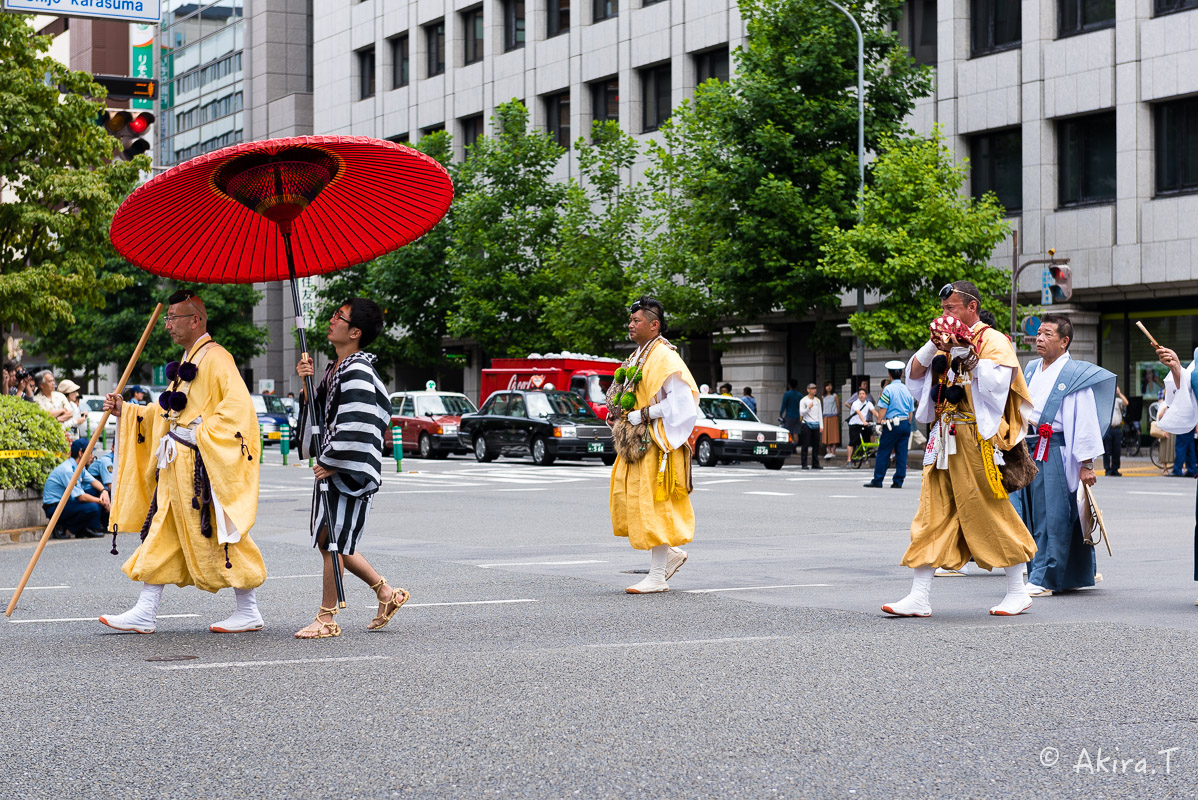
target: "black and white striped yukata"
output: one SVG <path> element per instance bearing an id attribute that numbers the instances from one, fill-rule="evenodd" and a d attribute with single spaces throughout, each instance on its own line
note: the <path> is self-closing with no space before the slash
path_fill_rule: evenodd
<path id="1" fill-rule="evenodd" d="M 358 352 L 346 357 L 335 371 L 330 363 L 316 393 L 318 403 L 323 405 L 325 422 L 316 463 L 334 473 L 325 481 L 338 552 L 352 556 L 362 534 L 373 496 L 380 486 L 384 432 L 390 422 L 390 398 L 373 365 L 376 358 L 373 354 Z M 308 420 L 308 404 L 301 404 L 299 421 L 301 458 L 311 458 L 316 450 L 312 420 Z M 314 490 L 311 518 L 311 531 L 314 547 L 319 547 L 318 533 L 326 524 L 324 506 L 319 498 L 319 484 Z"/>

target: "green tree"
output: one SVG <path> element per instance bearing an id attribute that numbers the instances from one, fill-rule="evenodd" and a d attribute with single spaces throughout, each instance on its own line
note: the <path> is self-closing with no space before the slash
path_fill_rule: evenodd
<path id="1" fill-rule="evenodd" d="M 252 357 L 261 353 L 269 339 L 267 328 L 253 324 L 252 311 L 262 294 L 249 285 L 209 285 L 168 281 L 131 265 L 116 255 L 105 260 L 103 274 L 120 278 L 128 286 L 105 296 L 103 309 L 86 306 L 75 309 L 75 321 L 58 321 L 38 337 L 33 349 L 45 355 L 53 365 L 70 374 L 94 377 L 101 365 L 116 362 L 122 369 L 134 351 L 155 304 L 166 300 L 176 289 L 190 288 L 204 300 L 208 315 L 208 329 L 216 340 L 229 351 L 238 364 L 247 364 Z M 160 320 L 146 345 L 133 379 L 146 382 L 154 366 L 178 359 L 180 350 L 171 340 Z"/>
<path id="2" fill-rule="evenodd" d="M 861 286 L 879 291 L 883 298 L 873 310 L 849 317 L 851 329 L 871 346 L 898 349 L 916 347 L 928 338 L 928 323 L 940 314 L 938 290 L 952 280 L 971 279 L 981 291 L 982 304 L 1003 321 L 1008 310 L 1003 301 L 1009 294 L 1010 271 L 988 264 L 993 248 L 1010 233 L 1002 208 L 992 193 L 976 201 L 960 193 L 966 178 L 965 166 L 956 162 L 936 129 L 931 137 L 883 141 L 881 154 L 871 166 L 872 180 L 866 190 L 863 221 L 847 230 L 829 224 L 823 231 L 821 270 L 833 281 L 849 287 Z"/>
<path id="3" fill-rule="evenodd" d="M 738 4 L 749 34 L 745 47 L 734 52 L 736 71 L 728 83 L 709 81 L 697 89 L 693 101 L 684 102 L 663 127 L 664 143 L 653 146 L 650 176 L 656 200 L 653 282 L 674 296 L 677 310 L 701 325 L 717 319 L 752 319 L 780 309 L 799 317 L 839 308 L 840 285 L 818 265 L 822 232 L 830 226 L 850 226 L 857 214 L 857 158 L 856 35 L 847 18 L 824 0 L 743 0 Z M 905 130 L 904 119 L 931 85 L 927 68 L 916 66 L 893 32 L 902 4 L 899 0 L 846 3 L 865 34 L 866 148 L 875 151 L 884 136 Z"/>
<path id="4" fill-rule="evenodd" d="M 380 357 L 382 365 L 399 364 L 435 368 L 443 362 L 441 339 L 447 334 L 448 318 L 457 301 L 458 291 L 446 259 L 454 225 L 455 203 L 441 222 L 422 238 L 384 256 L 328 276 L 317 291 L 318 305 L 315 319 L 327 319 L 346 298 L 357 296 L 372 298 L 383 308 L 386 325 L 384 332 L 370 349 Z M 414 148 L 434 158 L 448 170 L 455 187 L 455 196 L 460 197 L 468 191 L 468 184 L 460 175 L 462 165 L 452 163 L 452 138 L 442 131 L 421 138 Z"/>
<path id="5" fill-rule="evenodd" d="M 457 289 L 457 301 L 449 315 L 449 334 L 475 340 L 486 354 L 524 356 L 531 351 L 554 349 L 556 343 L 543 321 L 547 299 L 559 292 L 550 263 L 557 242 L 558 210 L 567 198 L 567 184 L 554 179 L 553 172 L 565 152 L 546 132 L 529 129 L 528 109 L 516 99 L 497 106 L 492 122 L 493 136 L 479 138 L 458 172 L 467 189 L 456 197 L 450 247 L 445 257 Z"/>
<path id="6" fill-rule="evenodd" d="M 638 144 L 612 121 L 593 124 L 591 142 L 580 137 L 575 146 L 582 181 L 569 180 L 555 235 L 557 246 L 550 251 L 546 264 L 553 293 L 543 298 L 543 325 L 553 340 L 553 347 L 596 354 L 609 353 L 615 339 L 621 339 L 629 303 L 643 277 L 644 243 L 639 229 L 646 199 L 644 186 L 623 180 L 638 156 Z"/>
<path id="7" fill-rule="evenodd" d="M 99 269 L 112 251 L 108 238 L 108 226 L 121 200 L 137 185 L 140 172 L 149 169 L 149 157 L 141 156 L 128 163 L 114 159 L 117 141 L 96 123 L 105 106 L 98 100 L 107 94 L 87 73 L 74 71 L 46 56 L 50 38 L 34 35 L 28 15 L 0 14 L 0 187 L 8 195 L 0 206 L 0 326 L 16 325 L 27 331 L 44 331 L 57 324 L 74 320 L 73 312 L 84 305 L 101 306 L 105 296 L 127 284 L 121 275 Z"/>

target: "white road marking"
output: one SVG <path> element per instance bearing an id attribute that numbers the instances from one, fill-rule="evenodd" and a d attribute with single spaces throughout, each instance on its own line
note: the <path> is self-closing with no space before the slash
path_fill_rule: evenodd
<path id="1" fill-rule="evenodd" d="M 482 568 L 502 567 L 511 566 L 542 566 L 573 565 L 603 563 L 610 563 L 605 560 L 575 560 L 571 561 L 531 562 L 507 562 L 483 564 L 476 565 L 477 567 Z"/>
<path id="2" fill-rule="evenodd" d="M 294 579 L 305 578 L 320 578 L 324 576 L 321 574 L 306 574 L 304 575 L 275 575 L 267 576 L 266 580 Z"/>
<path id="3" fill-rule="evenodd" d="M 25 586 L 24 591 L 43 590 L 49 590 L 64 589 L 71 588 L 67 585 L 55 585 L 51 586 Z M 17 587 L 5 587 L 0 588 L 0 592 L 9 591 L 16 591 Z"/>
<path id="4" fill-rule="evenodd" d="M 306 664 L 376 660 L 388 660 L 390 656 L 373 655 L 369 656 L 353 656 L 257 661 L 224 662 L 196 664 L 154 665 L 157 670 L 180 670 L 211 669 L 253 666 L 267 666 L 297 664 Z"/>
<path id="5" fill-rule="evenodd" d="M 850 499 L 861 497 L 856 495 L 830 495 L 827 497 L 831 498 Z"/>
<path id="6" fill-rule="evenodd" d="M 483 600 L 481 601 L 469 601 L 426 603 L 408 603 L 403 607 L 429 607 L 452 606 L 486 605 L 509 604 L 517 604 L 537 602 L 536 599 L 526 599 Z"/>
<path id="7" fill-rule="evenodd" d="M 71 622 L 98 622 L 98 615 L 96 616 L 80 618 L 63 618 L 43 619 L 21 620 L 9 620 L 13 624 L 54 623 Z M 192 618 L 199 617 L 199 614 L 171 614 L 169 615 L 159 614 L 156 619 L 179 618 Z"/>
<path id="8" fill-rule="evenodd" d="M 820 583 L 818 584 L 797 584 L 775 585 L 753 586 L 720 588 L 702 589 L 684 590 L 685 593 L 711 593 L 761 590 L 791 588 L 829 587 L 833 585 Z"/>
<path id="9" fill-rule="evenodd" d="M 656 646 L 672 646 L 694 644 L 717 644 L 741 642 L 775 640 L 787 637 L 779 636 L 755 636 L 753 637 L 736 637 L 705 639 L 666 641 L 655 641 L 612 643 L 585 645 L 589 648 L 610 648 Z"/>
<path id="10" fill-rule="evenodd" d="M 749 479 L 737 478 L 732 478 L 728 479 L 723 479 L 704 481 L 702 483 L 698 483 L 695 485 L 707 485 L 722 484 L 740 482 L 748 482 Z"/>
<path id="11" fill-rule="evenodd" d="M 793 496 L 793 493 L 787 493 L 767 491 L 750 491 L 743 494 L 750 495 L 779 496 Z"/>
<path id="12" fill-rule="evenodd" d="M 1138 495 L 1170 496 L 1179 497 L 1189 497 L 1191 493 L 1166 492 L 1160 491 L 1128 491 L 1127 494 Z"/>
<path id="13" fill-rule="evenodd" d="M 498 492 L 518 492 L 541 491 L 546 491 L 549 489 L 542 487 L 527 487 L 523 488 L 510 488 L 498 489 L 492 490 Z"/>

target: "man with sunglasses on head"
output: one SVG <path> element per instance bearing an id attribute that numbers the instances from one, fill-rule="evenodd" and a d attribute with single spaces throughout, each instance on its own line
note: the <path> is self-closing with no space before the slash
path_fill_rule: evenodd
<path id="1" fill-rule="evenodd" d="M 118 418 L 116 493 L 110 519 L 118 531 L 141 531 L 141 543 L 122 567 L 126 575 L 143 585 L 136 605 L 124 614 L 100 616 L 100 622 L 118 631 L 154 634 L 164 585 L 195 586 L 211 593 L 232 587 L 236 598 L 235 614 L 208 627 L 218 634 L 261 630 L 264 624 L 256 603 L 256 588 L 265 581 L 266 570 L 260 550 L 248 535 L 257 518 L 260 445 L 258 419 L 247 387 L 230 353 L 214 341 L 207 331 L 207 316 L 203 301 L 191 291 L 181 290 L 171 295 L 165 324 L 172 341 L 183 350 L 181 360 L 165 365 L 169 385 L 154 406 L 126 404 L 118 394 L 108 394 L 103 407 Z"/>
<path id="2" fill-rule="evenodd" d="M 668 581 L 689 557 L 680 547 L 693 539 L 695 520 L 689 495 L 692 490 L 689 439 L 698 417 L 699 392 L 694 379 L 673 345 L 663 337 L 668 328 L 663 306 L 658 300 L 645 296 L 631 306 L 627 331 L 636 348 L 618 374 L 622 389 L 609 404 L 609 425 L 632 426 L 629 432 L 639 446 L 630 458 L 620 451 L 612 469 L 610 484 L 610 510 L 614 535 L 628 538 L 633 549 L 650 551 L 651 563 L 648 577 L 625 590 L 629 595 L 668 592 Z M 618 402 L 623 395 L 636 397 L 628 408 Z M 625 431 L 615 430 L 618 441 Z"/>
<path id="3" fill-rule="evenodd" d="M 931 616 L 929 593 L 936 567 L 958 570 L 972 558 L 984 569 L 1006 568 L 1007 588 L 1003 601 L 989 610 L 992 615 L 1009 616 L 1023 613 L 1032 605 L 1022 578 L 1022 565 L 1036 553 L 1036 545 L 1002 485 L 999 452 L 1021 446 L 1025 433 L 1025 415 L 1031 411 L 1030 394 L 1011 343 L 1005 335 L 979 321 L 980 293 L 971 281 L 955 281 L 940 290 L 942 316 L 932 322 L 930 340 L 911 359 L 906 366 L 907 384 L 917 401 L 916 421 L 933 424 L 926 449 L 918 511 L 911 525 L 911 543 L 900 563 L 914 570 L 912 590 L 904 599 L 882 606 L 884 613 L 907 617 Z"/>

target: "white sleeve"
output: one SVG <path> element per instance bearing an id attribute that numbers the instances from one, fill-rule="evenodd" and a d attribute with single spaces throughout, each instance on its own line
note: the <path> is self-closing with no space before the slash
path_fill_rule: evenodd
<path id="1" fill-rule="evenodd" d="M 661 399 L 654 406 L 659 406 L 662 413 L 659 423 L 652 428 L 659 445 L 664 443 L 669 450 L 677 449 L 686 443 L 695 426 L 698 416 L 698 402 L 690 387 L 683 381 L 678 373 L 673 373 L 666 380 L 658 395 Z"/>
<path id="2" fill-rule="evenodd" d="M 1162 430 L 1175 434 L 1183 434 L 1194 430 L 1198 423 L 1198 405 L 1192 388 L 1191 377 L 1194 367 L 1193 363 L 1182 372 L 1182 385 L 1175 388 L 1170 399 L 1169 391 L 1172 375 L 1166 380 L 1166 398 L 1167 408 L 1157 421 Z"/>
<path id="3" fill-rule="evenodd" d="M 921 378 L 911 378 L 912 364 L 917 360 L 918 353 L 908 363 L 906 370 L 905 381 L 906 385 L 916 402 L 915 419 L 921 423 L 932 423 L 935 419 L 935 405 L 931 400 L 931 391 L 934 383 L 930 366 Z"/>
<path id="4" fill-rule="evenodd" d="M 1015 368 L 999 365 L 988 359 L 979 359 L 975 372 L 976 384 L 973 396 L 974 410 L 978 431 L 983 439 L 989 439 L 997 434 L 1004 412 Z M 1031 410 L 1031 403 L 1026 403 L 1027 410 Z"/>
<path id="5" fill-rule="evenodd" d="M 1065 435 L 1065 445 L 1061 453 L 1068 487 L 1071 492 L 1078 489 L 1081 465 L 1083 461 L 1100 458 L 1105 450 L 1100 434 L 1096 403 L 1092 390 L 1088 388 L 1066 396 L 1063 400 L 1057 417 L 1061 419 Z"/>

